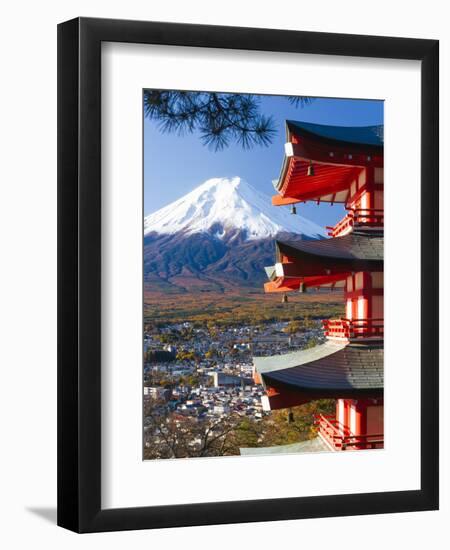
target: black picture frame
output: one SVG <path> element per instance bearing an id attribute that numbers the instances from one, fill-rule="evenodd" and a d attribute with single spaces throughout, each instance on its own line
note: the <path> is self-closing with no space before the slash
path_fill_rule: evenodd
<path id="1" fill-rule="evenodd" d="M 77 532 L 91 532 L 248 522 L 430 510 L 438 509 L 438 237 L 438 141 L 439 137 L 438 88 L 439 43 L 435 40 L 384 37 L 151 22 L 78 18 L 58 25 L 58 525 Z M 417 60 L 421 62 L 421 431 L 421 490 L 178 505 L 101 510 L 101 141 L 101 45 L 103 41 L 365 57 Z"/>

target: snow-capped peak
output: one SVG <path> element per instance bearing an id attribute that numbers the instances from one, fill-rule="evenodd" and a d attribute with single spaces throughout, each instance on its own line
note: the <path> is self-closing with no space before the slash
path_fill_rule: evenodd
<path id="1" fill-rule="evenodd" d="M 245 232 L 247 240 L 262 239 L 272 237 L 284 232 L 299 234 L 314 238 L 321 238 L 325 236 L 325 231 L 316 224 L 299 215 L 293 216 L 284 209 L 272 206 L 270 197 L 253 188 L 245 181 L 238 177 L 232 178 L 217 178 L 209 179 L 189 193 L 165 207 L 145 217 L 144 222 L 144 235 L 154 232 L 160 234 L 173 234 L 181 232 L 187 234 L 216 231 L 216 236 L 223 239 L 228 232 L 238 231 Z"/>

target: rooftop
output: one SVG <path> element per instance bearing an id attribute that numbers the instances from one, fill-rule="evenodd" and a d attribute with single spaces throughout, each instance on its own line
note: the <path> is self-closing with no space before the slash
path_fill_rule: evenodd
<path id="1" fill-rule="evenodd" d="M 254 358 L 255 369 L 261 376 L 263 383 L 272 387 L 284 386 L 288 388 L 306 392 L 315 392 L 324 396 L 331 395 L 336 391 L 349 397 L 353 394 L 367 393 L 371 395 L 382 394 L 384 381 L 383 376 L 383 346 L 378 344 L 348 344 L 329 341 L 310 349 L 302 350 L 283 355 L 262 358 L 258 357 Z"/>
<path id="2" fill-rule="evenodd" d="M 258 456 L 262 455 L 285 454 L 310 453 L 311 452 L 325 452 L 330 451 L 330 449 L 321 438 L 317 437 L 314 439 L 286 445 L 278 445 L 269 447 L 249 448 L 240 448 L 240 452 L 241 456 Z"/>
<path id="3" fill-rule="evenodd" d="M 289 255 L 287 256 L 302 257 L 305 255 L 314 256 L 325 258 L 330 258 L 354 260 L 383 261 L 384 238 L 382 233 L 364 232 L 355 231 L 346 235 L 329 239 L 305 241 L 307 240 L 276 240 L 278 253 Z"/>
<path id="4" fill-rule="evenodd" d="M 371 271 L 382 272 L 384 268 L 383 259 L 383 248 L 384 240 L 382 235 L 378 233 L 355 231 L 346 235 L 329 239 L 312 241 L 290 240 L 276 240 L 276 263 L 273 270 L 269 268 L 266 273 L 271 283 L 266 284 L 266 292 L 274 291 L 273 282 L 284 283 L 280 286 L 289 286 L 288 279 L 301 278 L 307 286 L 319 286 L 323 284 L 334 283 L 346 277 L 350 272 L 365 271 Z"/>
<path id="5" fill-rule="evenodd" d="M 286 124 L 288 137 L 293 134 L 309 135 L 332 141 L 373 146 L 383 147 L 384 139 L 384 125 L 362 126 L 334 126 L 310 123 L 301 121 L 286 120 Z"/>
<path id="6" fill-rule="evenodd" d="M 280 176 L 273 182 L 278 194 L 272 197 L 272 204 L 278 206 L 311 200 L 334 203 L 346 203 L 349 199 L 351 186 L 359 177 L 364 167 L 383 168 L 383 135 L 384 129 L 383 125 L 358 127 L 331 126 L 288 120 L 286 124 L 287 140 Z"/>

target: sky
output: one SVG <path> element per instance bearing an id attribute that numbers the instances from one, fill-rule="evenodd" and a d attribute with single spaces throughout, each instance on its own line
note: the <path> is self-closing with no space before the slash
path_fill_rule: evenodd
<path id="1" fill-rule="evenodd" d="M 249 150 L 243 150 L 241 146 L 234 144 L 223 150 L 216 152 L 203 145 L 197 132 L 179 137 L 173 133 L 161 133 L 156 121 L 144 117 L 144 213 L 147 215 L 165 206 L 186 194 L 210 178 L 238 176 L 246 180 L 249 184 L 270 196 L 275 193 L 271 180 L 278 179 L 284 154 L 285 132 L 285 120 L 289 119 L 328 125 L 357 126 L 383 124 L 383 101 L 317 98 L 311 103 L 305 106 L 294 107 L 284 96 L 258 96 L 260 100 L 260 109 L 263 114 L 272 116 L 275 122 L 276 132 L 271 144 L 267 147 L 257 145 Z M 335 224 L 343 216 L 344 210 L 341 205 L 306 203 L 298 205 L 297 213 L 323 226 Z"/>

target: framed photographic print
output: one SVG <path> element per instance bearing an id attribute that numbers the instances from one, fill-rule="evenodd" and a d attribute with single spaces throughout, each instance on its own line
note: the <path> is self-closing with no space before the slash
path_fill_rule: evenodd
<path id="1" fill-rule="evenodd" d="M 427 510 L 438 508 L 438 42 L 430 40 L 80 18 L 58 25 L 58 203 L 59 207 L 58 496 L 58 525 L 79 532 L 88 532 Z"/>

